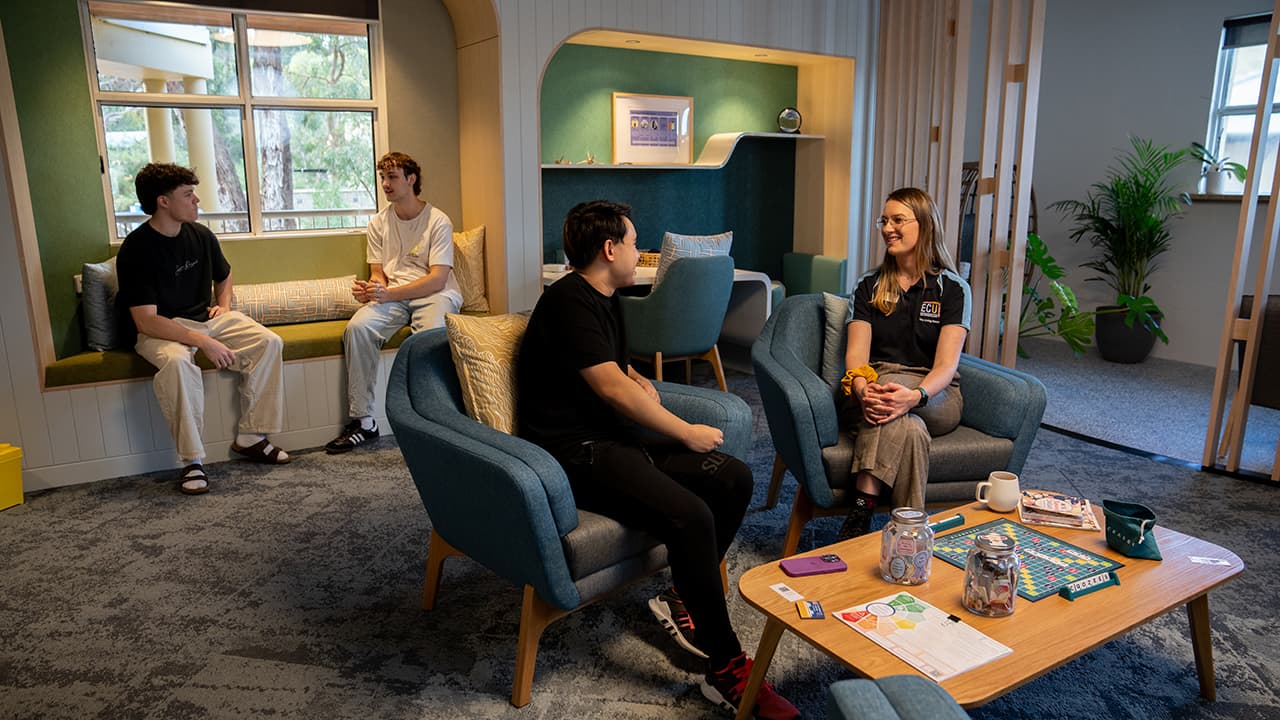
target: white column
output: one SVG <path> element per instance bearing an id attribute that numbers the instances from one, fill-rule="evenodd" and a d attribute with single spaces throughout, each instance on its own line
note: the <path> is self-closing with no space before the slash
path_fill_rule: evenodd
<path id="1" fill-rule="evenodd" d="M 190 166 L 202 180 L 205 190 L 199 193 L 202 209 L 207 212 L 219 212 L 217 184 L 216 159 L 212 118 L 212 110 L 189 108 L 182 110 L 186 132 Z M 190 94 L 205 94 L 207 82 L 205 78 L 193 77 L 184 77 L 185 91 Z"/>
<path id="2" fill-rule="evenodd" d="M 174 163 L 174 141 L 169 109 L 149 107 L 145 111 L 145 115 L 148 134 L 151 161 L 159 163 Z M 166 93 L 164 78 L 145 78 L 143 82 L 147 93 Z"/>

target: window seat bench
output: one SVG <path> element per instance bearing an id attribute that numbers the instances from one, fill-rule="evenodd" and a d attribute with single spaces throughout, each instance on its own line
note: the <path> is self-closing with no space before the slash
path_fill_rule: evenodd
<path id="1" fill-rule="evenodd" d="M 86 351 L 50 363 L 45 369 L 45 388 L 51 388 L 149 378 L 155 374 L 156 368 L 131 349 L 117 349 L 104 351 Z M 283 359 L 285 362 L 343 355 L 342 339 L 347 319 L 267 326 L 284 340 Z M 392 336 L 384 346 L 384 350 L 395 350 L 411 333 L 406 326 Z M 213 366 L 202 353 L 198 353 L 196 359 L 201 368 L 212 371 Z"/>

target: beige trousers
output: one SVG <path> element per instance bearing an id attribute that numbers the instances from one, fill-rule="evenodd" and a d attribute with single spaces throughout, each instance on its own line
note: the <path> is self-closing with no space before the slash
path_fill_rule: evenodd
<path id="1" fill-rule="evenodd" d="M 218 340 L 236 354 L 236 362 L 228 369 L 241 373 L 239 432 L 261 434 L 280 432 L 283 422 L 282 339 L 277 335 L 239 311 L 230 311 L 204 322 L 175 318 L 180 325 Z M 194 362 L 196 348 L 174 341 L 159 339 L 139 333 L 135 347 L 137 353 L 159 369 L 152 382 L 157 400 L 175 439 L 179 458 L 185 463 L 206 457 L 202 440 L 204 401 L 202 370 Z"/>
<path id="2" fill-rule="evenodd" d="M 856 398 L 849 399 L 844 415 L 844 427 L 853 427 L 854 443 L 853 461 L 850 470 L 851 477 L 866 470 L 892 488 L 893 507 L 924 507 L 926 485 L 929 473 L 929 453 L 931 437 L 949 433 L 958 426 L 964 410 L 958 375 L 945 390 L 931 397 L 928 404 L 882 425 L 872 425 L 863 420 Z M 927 373 L 928 368 L 913 368 L 891 363 L 872 363 L 878 374 L 880 383 L 895 382 L 908 387 L 916 387 Z"/>

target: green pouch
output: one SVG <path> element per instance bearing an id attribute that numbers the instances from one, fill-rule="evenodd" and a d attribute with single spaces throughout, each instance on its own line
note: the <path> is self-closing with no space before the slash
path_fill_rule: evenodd
<path id="1" fill-rule="evenodd" d="M 1105 532 L 1107 544 L 1113 549 L 1129 557 L 1158 560 L 1163 560 L 1156 542 L 1154 531 L 1156 520 L 1155 513 L 1149 508 L 1141 504 L 1111 500 L 1104 500 L 1102 504 L 1105 518 Z"/>

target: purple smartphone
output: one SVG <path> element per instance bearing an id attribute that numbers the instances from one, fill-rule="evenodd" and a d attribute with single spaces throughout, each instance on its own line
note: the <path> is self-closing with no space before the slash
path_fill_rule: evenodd
<path id="1" fill-rule="evenodd" d="M 819 556 L 781 560 L 779 564 L 785 574 L 795 577 L 846 571 L 848 565 L 836 555 L 832 554 L 827 554 Z"/>

